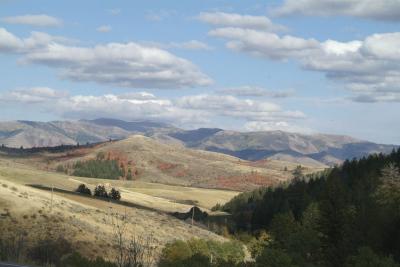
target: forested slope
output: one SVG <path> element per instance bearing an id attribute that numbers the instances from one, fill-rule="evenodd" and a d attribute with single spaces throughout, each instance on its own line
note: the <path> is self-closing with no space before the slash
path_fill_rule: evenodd
<path id="1" fill-rule="evenodd" d="M 225 205 L 223 209 L 233 214 L 235 226 L 230 229 L 237 232 L 247 231 L 255 235 L 265 229 L 270 236 L 269 242 L 264 242 L 258 256 L 267 258 L 274 255 L 294 264 L 289 266 L 398 266 L 395 262 L 400 263 L 400 149 L 388 155 L 376 154 L 357 160 L 345 161 L 343 165 L 317 175 L 305 177 L 298 177 L 289 185 L 276 188 L 260 189 L 252 192 L 239 195 Z"/>

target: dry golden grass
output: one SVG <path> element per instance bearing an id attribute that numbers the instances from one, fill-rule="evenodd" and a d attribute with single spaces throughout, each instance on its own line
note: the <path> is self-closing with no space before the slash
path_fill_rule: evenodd
<path id="1" fill-rule="evenodd" d="M 136 235 L 154 235 L 154 245 L 160 248 L 166 243 L 175 239 L 203 238 L 207 239 L 224 240 L 223 238 L 204 229 L 188 224 L 163 213 L 128 207 L 117 204 L 76 195 L 54 193 L 52 198 L 51 192 L 40 190 L 25 186 L 19 183 L 11 182 L 15 177 L 8 177 L 6 172 L 2 166 L 0 176 L 0 211 L 3 221 L 8 220 L 13 223 L 9 230 L 14 232 L 17 228 L 29 231 L 31 235 L 40 234 L 44 231 L 43 225 L 52 223 L 56 223 L 65 238 L 69 239 L 74 245 L 76 249 L 88 256 L 93 257 L 100 255 L 112 259 L 113 251 L 111 244 L 112 228 L 109 222 L 109 213 L 129 214 L 129 226 L 128 233 Z M 31 181 L 26 173 L 23 181 Z"/>
<path id="2" fill-rule="evenodd" d="M 55 169 L 57 165 L 62 164 L 66 166 L 70 166 L 78 160 L 94 159 L 99 152 L 103 152 L 107 155 L 112 155 L 123 159 L 124 163 L 129 164 L 129 167 L 138 172 L 133 179 L 147 182 L 194 187 L 226 189 L 240 191 L 253 189 L 263 185 L 267 185 L 276 184 L 292 178 L 292 171 L 298 164 L 276 160 L 270 160 L 257 163 L 241 160 L 235 157 L 219 153 L 190 149 L 180 146 L 160 143 L 153 139 L 139 135 L 135 135 L 123 140 L 104 144 L 86 152 L 86 154 L 78 154 L 69 153 L 69 156 L 44 154 L 41 164 L 39 159 L 33 160 L 29 163 L 38 165 L 42 164 L 42 168 L 50 168 Z M 308 166 L 304 166 L 306 172 L 311 172 L 323 169 L 323 167 Z M 229 183 L 230 176 L 235 178 L 232 184 Z M 240 184 L 240 177 L 246 178 Z"/>
<path id="3" fill-rule="evenodd" d="M 29 165 L 22 164 L 9 159 L 0 159 L 0 177 L 4 180 L 6 180 L 23 185 L 35 184 L 67 190 L 74 191 L 80 183 L 85 183 L 92 189 L 98 184 L 105 184 L 109 187 L 115 187 L 121 190 L 123 200 L 127 201 L 150 208 L 168 212 L 172 212 L 177 211 L 182 212 L 186 212 L 195 204 L 203 209 L 208 210 L 217 203 L 224 204 L 240 192 L 235 191 L 195 188 L 180 186 L 175 186 L 137 181 L 127 181 L 89 178 L 69 176 L 61 173 L 41 171 Z"/>

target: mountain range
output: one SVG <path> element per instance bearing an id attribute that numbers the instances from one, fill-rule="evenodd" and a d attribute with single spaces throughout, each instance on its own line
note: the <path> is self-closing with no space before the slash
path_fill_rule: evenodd
<path id="1" fill-rule="evenodd" d="M 191 148 L 228 154 L 242 159 L 254 161 L 266 159 L 274 159 L 295 162 L 301 164 L 316 165 L 321 164 L 332 165 L 342 163 L 345 159 L 358 158 L 373 153 L 389 153 L 396 145 L 379 144 L 342 135 L 318 134 L 311 135 L 279 131 L 247 132 L 230 131 L 216 128 L 203 128 L 192 130 L 184 130 L 165 123 L 142 121 L 130 122 L 114 119 L 102 118 L 93 120 L 40 122 L 30 121 L 22 121 L 0 122 L 0 143 L 10 147 L 22 147 L 55 146 L 63 144 L 79 144 L 99 142 L 111 139 L 123 139 L 134 134 L 138 134 L 150 137 L 160 142 L 176 144 Z"/>

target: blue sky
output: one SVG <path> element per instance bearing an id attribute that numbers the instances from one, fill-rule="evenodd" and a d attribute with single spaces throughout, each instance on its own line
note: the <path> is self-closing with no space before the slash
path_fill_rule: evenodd
<path id="1" fill-rule="evenodd" d="M 88 119 L 99 117 L 111 117 L 129 120 L 148 120 L 165 121 L 184 128 L 213 127 L 244 131 L 267 130 L 282 130 L 295 132 L 345 134 L 377 142 L 400 144 L 400 11 L 400 0 L 345 0 L 225 1 L 38 1 L 0 0 L 0 120 L 33 120 Z"/>

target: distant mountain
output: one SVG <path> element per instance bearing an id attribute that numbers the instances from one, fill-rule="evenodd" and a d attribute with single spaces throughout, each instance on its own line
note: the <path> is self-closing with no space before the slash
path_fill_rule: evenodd
<path id="1" fill-rule="evenodd" d="M 187 131 L 169 134 L 171 136 L 180 140 L 190 147 L 210 151 L 228 154 L 242 159 L 255 161 L 267 158 L 274 159 L 280 158 L 294 162 L 318 162 L 330 165 L 338 164 L 347 159 L 358 158 L 373 153 L 389 153 L 396 145 L 384 145 L 357 139 L 348 136 L 338 135 L 318 134 L 310 135 L 277 131 L 253 132 L 240 132 L 219 130 L 214 132 L 210 131 L 208 136 L 204 136 L 200 141 L 190 142 L 188 136 L 189 132 L 192 136 L 197 136 L 196 131 Z M 203 129 L 199 129 L 202 133 L 207 132 Z M 193 140 L 198 140 L 194 137 Z M 184 138 L 179 137 L 184 136 Z"/>
<path id="2" fill-rule="evenodd" d="M 0 144 L 12 147 L 28 147 L 55 146 L 63 144 L 67 145 L 71 145 L 79 143 L 91 143 L 104 141 L 110 139 L 123 139 L 133 134 L 145 134 L 150 133 L 156 130 L 164 129 L 173 129 L 173 127 L 167 124 L 147 121 L 129 122 L 113 119 L 101 118 L 103 119 L 72 121 L 58 121 L 46 122 L 24 121 L 0 122 Z"/>
<path id="3" fill-rule="evenodd" d="M 146 121 L 129 122 L 121 120 L 105 118 L 92 120 L 43 122 L 25 121 L 0 122 L 0 144 L 13 147 L 54 146 L 64 144 L 88 143 L 104 141 L 110 139 L 123 139 L 133 134 L 139 134 L 154 138 L 164 143 L 179 144 L 186 147 L 228 154 L 242 159 L 255 161 L 265 159 L 283 159 L 298 163 L 321 163 L 331 165 L 340 163 L 346 159 L 357 158 L 373 153 L 389 153 L 396 145 L 384 145 L 340 135 L 317 134 L 311 135 L 278 131 L 252 132 L 241 132 L 231 131 L 215 128 L 202 128 L 194 130 L 184 130 L 165 123 Z"/>

